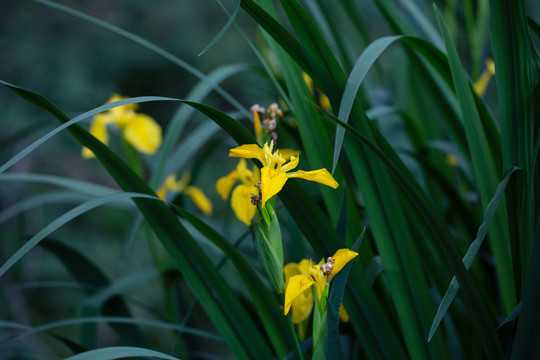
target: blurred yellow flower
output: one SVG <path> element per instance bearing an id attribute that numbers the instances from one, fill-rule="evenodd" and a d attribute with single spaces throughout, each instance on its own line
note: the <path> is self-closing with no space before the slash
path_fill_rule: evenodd
<path id="1" fill-rule="evenodd" d="M 162 141 L 162 130 L 155 120 L 148 115 L 136 113 L 137 104 L 130 104 L 113 108 L 95 116 L 89 131 L 93 135 L 103 143 L 108 144 L 108 136 L 107 127 L 110 123 L 116 126 L 121 130 L 123 136 L 127 142 L 140 152 L 148 154 L 155 154 Z M 83 146 L 82 153 L 82 157 L 86 159 L 94 157 L 93 151 Z M 116 94 L 111 97 L 107 103 L 118 101 L 126 98 Z"/>
<path id="2" fill-rule="evenodd" d="M 296 324 L 306 319 L 310 314 L 313 308 L 313 293 L 311 288 L 314 287 L 316 296 L 320 300 L 325 288 L 335 275 L 339 273 L 346 264 L 359 254 L 355 252 L 347 249 L 340 249 L 333 256 L 329 258 L 326 264 L 323 259 L 318 265 L 313 265 L 311 261 L 304 259 L 297 264 L 293 262 L 284 266 L 285 284 L 285 296 L 284 313 L 286 316 L 292 307 L 292 321 Z M 348 321 L 348 315 L 342 306 L 340 309 L 340 316 L 344 321 Z"/>
<path id="3" fill-rule="evenodd" d="M 287 173 L 298 166 L 299 156 L 291 156 L 289 162 L 285 164 L 287 160 L 279 150 L 273 151 L 274 144 L 272 140 L 269 147 L 266 142 L 262 150 L 257 144 L 247 144 L 230 150 L 229 157 L 253 158 L 257 159 L 262 163 L 261 176 L 262 206 L 263 208 L 266 202 L 282 189 L 288 178 L 301 178 L 312 181 L 318 182 L 336 189 L 339 185 L 332 176 L 326 169 L 321 169 L 307 172 L 301 170 L 291 173 Z"/>
<path id="4" fill-rule="evenodd" d="M 239 181 L 242 183 L 233 190 L 231 198 L 231 206 L 237 218 L 248 226 L 252 224 L 252 219 L 256 211 L 256 206 L 251 204 L 251 194 L 258 195 L 259 191 L 255 185 L 260 179 L 259 169 L 254 165 L 253 170 L 248 170 L 245 159 L 240 159 L 236 169 L 227 175 L 217 180 L 216 187 L 217 191 L 224 200 L 227 199 L 234 185 Z"/>
<path id="5" fill-rule="evenodd" d="M 491 58 L 487 58 L 486 61 L 486 68 L 478 80 L 474 83 L 474 87 L 479 96 L 482 97 L 484 96 L 491 78 L 495 75 L 495 66 L 494 62 Z"/>
<path id="6" fill-rule="evenodd" d="M 202 190 L 194 186 L 188 186 L 190 179 L 190 173 L 185 173 L 180 180 L 176 181 L 176 177 L 172 174 L 168 176 L 160 188 L 155 192 L 161 199 L 166 200 L 168 193 L 183 193 L 189 196 L 197 207 L 207 216 L 212 216 L 212 204 L 202 191 Z"/>

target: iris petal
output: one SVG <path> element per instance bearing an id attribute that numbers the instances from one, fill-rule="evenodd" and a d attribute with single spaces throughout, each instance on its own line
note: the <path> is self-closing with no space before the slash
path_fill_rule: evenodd
<path id="1" fill-rule="evenodd" d="M 106 124 L 107 126 L 107 122 L 108 116 L 101 114 L 97 114 L 94 119 L 90 127 L 89 131 L 92 135 L 105 144 L 107 144 L 109 139 Z M 94 153 L 89 149 L 87 147 L 83 147 L 82 152 L 82 158 L 87 159 L 95 157 Z"/>
<path id="2" fill-rule="evenodd" d="M 317 182 L 331 187 L 335 189 L 340 185 L 337 182 L 327 170 L 323 168 L 318 170 L 310 171 L 304 171 L 300 170 L 293 173 L 288 173 L 286 177 L 293 178 L 300 178 L 308 180 Z"/>
<path id="3" fill-rule="evenodd" d="M 262 207 L 265 208 L 265 203 L 282 189 L 287 180 L 287 176 L 285 172 L 278 171 L 265 167 L 261 168 L 261 180 L 262 202 Z"/>
<path id="4" fill-rule="evenodd" d="M 193 186 L 188 186 L 185 191 L 186 194 L 191 197 L 192 200 L 195 204 L 206 216 L 210 216 L 212 213 L 212 204 L 202 191 L 198 188 Z"/>
<path id="5" fill-rule="evenodd" d="M 141 114 L 135 114 L 126 125 L 124 129 L 123 134 L 127 141 L 136 149 L 141 152 L 148 154 L 155 154 L 160 146 L 162 141 L 162 132 L 161 128 L 154 119 L 147 115 Z"/>
<path id="6" fill-rule="evenodd" d="M 332 274 L 332 277 L 339 273 L 344 266 L 350 261 L 358 255 L 358 253 L 345 248 L 346 249 L 341 249 L 336 252 L 333 257 L 335 259 L 334 262 Z"/>
<path id="7" fill-rule="evenodd" d="M 290 278 L 287 287 L 285 291 L 285 295 L 284 314 L 287 315 L 295 299 L 303 293 L 307 289 L 311 287 L 314 283 L 310 276 L 302 275 L 297 275 Z"/>
<path id="8" fill-rule="evenodd" d="M 217 181 L 216 185 L 216 189 L 218 193 L 219 193 L 223 200 L 226 200 L 230 193 L 234 185 L 239 178 L 239 174 L 236 170 L 232 171 L 229 175 L 222 177 Z"/>
<path id="9" fill-rule="evenodd" d="M 245 223 L 247 226 L 251 226 L 252 219 L 256 211 L 256 207 L 251 204 L 251 200 L 250 193 L 256 194 L 258 190 L 257 188 L 253 186 L 251 187 L 241 184 L 234 189 L 231 198 L 231 206 L 234 212 L 238 219 Z"/>
<path id="10" fill-rule="evenodd" d="M 257 159 L 264 164 L 264 152 L 258 145 L 254 144 L 245 144 L 238 147 L 231 149 L 229 153 L 229 157 L 254 158 Z"/>

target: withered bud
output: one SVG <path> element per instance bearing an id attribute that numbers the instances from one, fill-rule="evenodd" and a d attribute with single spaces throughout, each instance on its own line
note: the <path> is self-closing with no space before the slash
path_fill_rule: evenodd
<path id="1" fill-rule="evenodd" d="M 333 257 L 329 257 L 326 263 L 320 266 L 321 271 L 325 274 L 328 275 L 332 275 L 333 268 L 335 260 L 335 258 Z"/>
<path id="2" fill-rule="evenodd" d="M 259 205 L 262 199 L 261 198 L 261 197 L 250 193 L 251 203 L 252 205 L 257 206 Z"/>

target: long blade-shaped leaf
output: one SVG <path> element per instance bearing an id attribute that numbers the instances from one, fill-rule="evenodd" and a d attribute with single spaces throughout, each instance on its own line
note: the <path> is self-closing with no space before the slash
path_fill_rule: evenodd
<path id="1" fill-rule="evenodd" d="M 488 203 L 497 187 L 497 179 L 499 175 L 496 171 L 494 160 L 489 148 L 488 143 L 474 99 L 471 88 L 454 45 L 440 13 L 436 10 L 437 15 L 445 43 L 452 75 L 461 111 L 471 159 L 471 165 L 483 208 L 487 209 Z M 513 271 L 511 249 L 509 241 L 509 231 L 506 207 L 502 206 L 495 215 L 496 220 L 489 232 L 491 244 L 496 265 L 496 270 L 505 308 L 509 312 L 517 305 L 514 279 L 511 275 Z"/>
<path id="2" fill-rule="evenodd" d="M 480 226 L 476 237 L 469 247 L 469 248 L 463 259 L 466 268 L 469 269 L 479 250 L 487 233 L 498 207 L 504 195 L 511 176 L 520 169 L 514 167 L 507 170 L 494 195 L 487 207 L 483 222 Z M 429 342 L 446 313 L 457 293 L 459 289 L 459 284 L 456 278 L 454 276 L 439 306 L 431 327 L 428 339 Z"/>

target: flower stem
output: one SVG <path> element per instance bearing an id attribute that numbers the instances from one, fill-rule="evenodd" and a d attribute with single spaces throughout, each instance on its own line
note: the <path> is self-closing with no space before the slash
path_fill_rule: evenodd
<path id="1" fill-rule="evenodd" d="M 293 338 L 298 355 L 300 360 L 304 360 L 303 354 L 301 349 L 298 337 L 293 325 L 292 320 L 291 314 L 290 314 L 287 316 L 291 331 L 293 335 Z"/>

